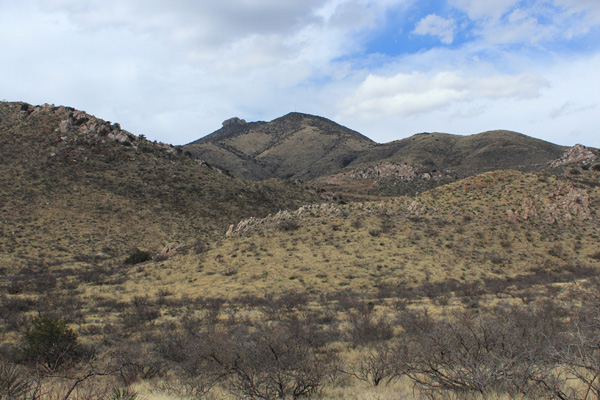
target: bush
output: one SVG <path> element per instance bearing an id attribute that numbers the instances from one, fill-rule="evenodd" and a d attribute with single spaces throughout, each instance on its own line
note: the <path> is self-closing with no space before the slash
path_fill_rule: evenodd
<path id="1" fill-rule="evenodd" d="M 237 397 L 241 398 L 252 399 L 315 398 L 336 370 L 337 362 L 337 357 L 334 353 L 321 349 L 319 351 L 306 340 L 301 333 L 289 329 L 283 324 L 267 324 L 256 327 L 256 331 L 231 335 L 233 339 L 226 349 L 230 352 L 228 362 L 229 376 L 224 385 Z"/>
<path id="2" fill-rule="evenodd" d="M 125 260 L 124 263 L 127 264 L 132 265 L 145 262 L 151 260 L 152 258 L 151 254 L 149 252 L 140 250 L 136 248 Z"/>
<path id="3" fill-rule="evenodd" d="M 352 310 L 348 312 L 348 318 L 351 325 L 349 329 L 349 338 L 354 346 L 362 345 L 373 342 L 380 342 L 392 338 L 393 334 L 393 328 L 384 317 L 376 318 L 373 304 L 369 303 L 359 303 L 355 312 Z"/>
<path id="4" fill-rule="evenodd" d="M 53 370 L 76 358 L 78 351 L 77 336 L 66 324 L 65 320 L 59 320 L 43 315 L 41 315 L 32 319 L 30 329 L 23 333 L 22 340 L 22 351 L 26 360 L 40 362 L 48 368 Z"/>

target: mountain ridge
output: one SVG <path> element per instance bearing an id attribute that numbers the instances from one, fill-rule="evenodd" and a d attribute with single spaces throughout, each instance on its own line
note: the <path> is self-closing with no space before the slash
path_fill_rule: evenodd
<path id="1" fill-rule="evenodd" d="M 484 172 L 502 169 L 517 169 L 529 171 L 542 167 L 561 156 L 568 148 L 512 131 L 500 130 L 488 131 L 466 136 L 439 132 L 416 134 L 410 137 L 385 143 L 377 143 L 359 133 L 323 117 L 298 113 L 290 113 L 269 122 L 260 121 L 247 123 L 237 117 L 225 121 L 222 128 L 182 147 L 194 156 L 244 179 L 259 180 L 271 178 L 298 179 L 320 183 L 332 181 L 331 177 L 388 164 L 407 165 L 414 169 L 427 174 L 437 174 L 441 171 L 448 177 L 458 179 Z M 417 193 L 420 189 L 406 185 L 398 194 Z"/>

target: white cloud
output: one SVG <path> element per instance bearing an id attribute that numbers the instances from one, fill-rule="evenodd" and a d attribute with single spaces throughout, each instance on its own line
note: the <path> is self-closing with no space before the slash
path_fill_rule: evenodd
<path id="1" fill-rule="evenodd" d="M 359 87 L 353 95 L 343 101 L 341 115 L 351 115 L 358 119 L 370 120 L 392 116 L 409 116 L 447 107 L 458 102 L 470 102 L 482 99 L 499 99 L 506 98 L 518 100 L 532 98 L 539 96 L 541 89 L 549 85 L 545 79 L 531 74 L 522 74 L 514 76 L 502 75 L 483 77 L 466 77 L 457 72 L 444 71 L 432 75 L 420 72 L 415 72 L 408 74 L 402 73 L 389 77 L 369 75 Z"/>
<path id="2" fill-rule="evenodd" d="M 442 43 L 447 44 L 452 44 L 456 28 L 456 22 L 452 19 L 446 19 L 434 14 L 429 14 L 418 22 L 413 32 L 413 33 L 421 35 L 431 35 L 439 37 Z"/>

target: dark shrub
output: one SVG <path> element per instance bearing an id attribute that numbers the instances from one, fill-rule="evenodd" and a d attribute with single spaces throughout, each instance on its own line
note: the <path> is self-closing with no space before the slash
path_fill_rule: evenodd
<path id="1" fill-rule="evenodd" d="M 300 225 L 297 219 L 285 219 L 278 223 L 278 228 L 282 231 L 294 231 L 299 229 Z"/>
<path id="2" fill-rule="evenodd" d="M 151 260 L 152 258 L 151 254 L 149 252 L 140 250 L 136 248 L 125 260 L 123 263 L 132 265 L 145 262 Z"/>

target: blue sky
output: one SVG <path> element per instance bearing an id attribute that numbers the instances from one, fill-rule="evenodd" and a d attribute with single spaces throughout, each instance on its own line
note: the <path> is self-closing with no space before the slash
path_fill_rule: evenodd
<path id="1" fill-rule="evenodd" d="M 465 135 L 496 129 L 508 129 L 564 145 L 583 144 L 600 148 L 600 1 L 596 0 L 238 0 L 170 0 L 0 0 L 0 100 L 68 105 L 121 124 L 126 130 L 164 142 L 183 145 L 219 128 L 223 120 L 236 116 L 250 121 L 271 120 L 294 110 L 327 117 L 381 142 L 400 139 L 419 132 L 438 131 Z"/>

